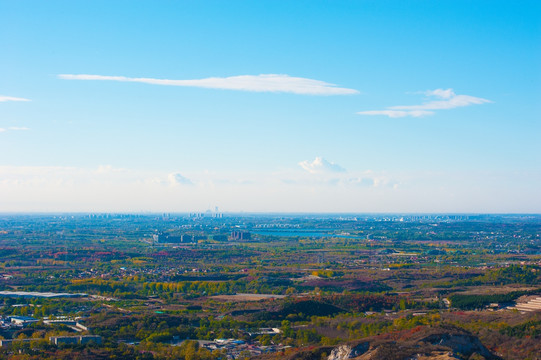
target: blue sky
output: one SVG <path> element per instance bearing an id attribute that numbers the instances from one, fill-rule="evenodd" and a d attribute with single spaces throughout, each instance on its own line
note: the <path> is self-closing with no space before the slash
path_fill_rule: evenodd
<path id="1" fill-rule="evenodd" d="M 409 212 L 541 212 L 541 124 L 541 26 L 539 1 L 142 1 L 0 1 L 0 211 L 201 211 L 218 206 L 224 211 Z"/>

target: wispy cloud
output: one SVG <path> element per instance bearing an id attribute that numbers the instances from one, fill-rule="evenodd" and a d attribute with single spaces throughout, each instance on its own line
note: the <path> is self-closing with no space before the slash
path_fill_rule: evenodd
<path id="1" fill-rule="evenodd" d="M 371 111 L 366 111 L 358 112 L 358 114 L 363 115 L 382 115 L 387 116 L 391 118 L 397 118 L 410 116 L 411 117 L 420 117 L 434 114 L 434 111 L 413 110 L 409 111 L 397 110 L 373 110 Z"/>
<path id="2" fill-rule="evenodd" d="M 193 182 L 189 179 L 185 177 L 179 173 L 172 173 L 168 175 L 168 177 L 169 183 L 172 185 L 193 185 Z"/>
<path id="3" fill-rule="evenodd" d="M 136 78 L 120 76 L 112 76 L 81 74 L 59 74 L 58 78 L 69 80 L 93 80 L 148 83 L 146 84 L 204 88 L 234 90 L 256 92 L 267 92 L 290 93 L 308 95 L 341 95 L 358 94 L 359 90 L 338 87 L 334 84 L 328 83 L 323 81 L 280 74 L 245 75 L 226 77 L 213 77 L 201 79 L 178 80 L 166 79 L 144 78 Z"/>
<path id="4" fill-rule="evenodd" d="M 18 102 L 16 101 L 21 102 L 30 101 L 29 99 L 16 97 L 8 96 L 6 96 L 0 95 L 0 102 L 6 102 L 11 101 Z"/>
<path id="5" fill-rule="evenodd" d="M 477 213 L 496 212 L 524 212 L 525 207 L 530 213 L 540 213 L 537 183 L 541 181 L 540 171 L 526 172 L 511 173 L 513 186 L 509 188 L 509 173 L 504 171 L 488 172 L 483 170 L 459 172 L 453 171 L 430 172 L 417 170 L 405 172 L 357 171 L 351 169 L 347 172 L 314 176 L 297 166 L 293 169 L 285 169 L 277 173 L 253 171 L 241 175 L 251 179 L 252 183 L 238 182 L 239 174 L 235 170 L 228 173 L 193 172 L 186 175 L 194 182 L 192 186 L 171 186 L 168 180 L 169 173 L 142 172 L 138 170 L 114 171 L 105 174 L 97 173 L 98 168 L 0 166 L 0 211 L 9 212 L 19 211 L 148 212 L 201 212 L 216 205 L 227 211 L 282 212 L 420 212 L 473 212 Z"/>
<path id="6" fill-rule="evenodd" d="M 10 127 L 6 128 L 0 128 L 0 132 L 13 131 L 25 131 L 30 130 L 29 128 L 25 127 Z"/>
<path id="7" fill-rule="evenodd" d="M 298 163 L 305 170 L 313 174 L 322 173 L 329 173 L 344 172 L 346 170 L 339 165 L 332 162 L 330 162 L 325 159 L 321 157 L 317 157 L 311 162 L 307 160 Z"/>
<path id="8" fill-rule="evenodd" d="M 452 89 L 443 90 L 442 88 L 425 92 L 425 95 L 442 99 L 428 102 L 421 105 L 403 106 L 396 106 L 390 107 L 390 109 L 397 110 L 411 110 L 416 111 L 449 109 L 486 103 L 490 103 L 491 101 L 486 99 L 465 95 L 456 95 Z"/>
<path id="9" fill-rule="evenodd" d="M 420 117 L 434 114 L 436 110 L 444 110 L 473 105 L 477 105 L 486 103 L 490 103 L 493 101 L 477 97 L 466 95 L 458 95 L 451 89 L 437 89 L 424 92 L 427 97 L 434 97 L 439 100 L 428 101 L 419 105 L 409 105 L 391 106 L 384 110 L 374 110 L 357 112 L 360 115 L 383 115 L 391 118 L 410 117 Z"/>

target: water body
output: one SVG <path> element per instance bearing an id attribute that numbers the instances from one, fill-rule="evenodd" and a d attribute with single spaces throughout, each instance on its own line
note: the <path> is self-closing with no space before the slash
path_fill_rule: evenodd
<path id="1" fill-rule="evenodd" d="M 286 229 L 282 230 L 276 229 L 262 230 L 250 231 L 255 234 L 268 236 L 291 237 L 308 237 L 323 238 L 327 237 L 348 238 L 357 239 L 362 237 L 353 235 L 344 235 L 336 234 L 329 232 L 325 232 L 325 229 Z"/>

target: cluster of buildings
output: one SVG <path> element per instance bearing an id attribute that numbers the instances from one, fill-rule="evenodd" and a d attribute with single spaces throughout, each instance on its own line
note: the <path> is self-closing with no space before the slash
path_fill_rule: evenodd
<path id="1" fill-rule="evenodd" d="M 8 316 L 6 317 L 0 317 L 0 329 L 21 328 L 26 327 L 27 325 L 41 321 L 39 319 L 28 316 Z M 48 325 L 61 324 L 65 325 L 71 328 L 75 331 L 89 331 L 90 329 L 81 322 L 83 320 L 80 318 L 72 319 L 65 317 L 59 317 L 61 318 L 52 319 L 44 318 L 43 323 Z"/>
<path id="2" fill-rule="evenodd" d="M 54 336 L 49 338 L 50 342 L 55 345 L 70 344 L 87 344 L 91 342 L 97 344 L 101 344 L 102 340 L 101 336 L 97 335 L 82 335 L 80 336 Z"/>
<path id="3" fill-rule="evenodd" d="M 35 318 L 27 316 L 7 316 L 9 317 L 4 317 L 0 318 L 0 328 L 4 329 L 15 328 L 19 328 L 24 327 L 31 323 L 38 322 L 39 320 Z"/>
<path id="4" fill-rule="evenodd" d="M 541 311 L 541 297 L 537 297 L 533 298 L 529 298 L 526 302 L 518 303 L 513 307 L 509 307 L 508 309 L 515 309 L 522 312 L 528 312 Z"/>
<path id="5" fill-rule="evenodd" d="M 191 213 L 189 214 L 189 218 L 195 219 L 210 218 L 214 218 L 219 219 L 223 218 L 223 213 L 218 212 L 218 211 L 217 207 L 216 210 L 213 212 L 209 210 L 207 212 Z"/>
<path id="6" fill-rule="evenodd" d="M 159 233 L 153 235 L 153 239 L 154 243 L 192 243 L 196 241 L 194 236 L 192 235 L 184 234 L 176 236 L 175 235 L 171 235 L 167 233 Z"/>
<path id="7" fill-rule="evenodd" d="M 197 340 L 200 346 L 209 350 L 209 351 L 224 350 L 228 359 L 236 359 L 241 358 L 244 356 L 253 356 L 280 351 L 290 347 L 288 346 L 284 346 L 280 344 L 276 345 L 275 344 L 263 345 L 256 343 L 251 343 L 235 339 L 216 339 L 213 341 Z M 275 334 L 277 333 L 271 330 L 270 332 Z"/>
<path id="8" fill-rule="evenodd" d="M 232 231 L 230 236 L 231 240 L 251 240 L 251 234 L 250 232 L 240 231 Z"/>
<path id="9" fill-rule="evenodd" d="M 83 335 L 79 336 L 54 336 L 49 338 L 49 342 L 55 345 L 80 344 L 88 344 L 90 343 L 101 344 L 102 340 L 101 336 L 95 335 Z M 36 341 L 40 341 L 45 340 L 40 338 L 31 338 L 29 339 L 0 339 L 0 347 L 6 348 L 11 346 L 15 343 L 26 343 Z"/>
<path id="10" fill-rule="evenodd" d="M 179 244 L 183 243 L 185 244 L 196 243 L 200 240 L 208 240 L 210 236 L 202 235 L 184 234 L 174 235 L 164 232 L 160 232 L 152 236 L 152 242 L 155 244 Z M 216 241 L 241 240 L 251 240 L 251 233 L 244 231 L 232 231 L 230 235 L 224 234 L 220 234 L 210 235 L 211 239 Z"/>
<path id="11" fill-rule="evenodd" d="M 54 345 L 71 344 L 87 344 L 91 342 L 97 344 L 101 344 L 102 340 L 101 336 L 95 335 L 75 335 L 73 336 L 54 336 L 49 338 L 49 342 Z M 9 316 L 7 317 L 0 317 L 0 329 L 11 331 L 23 328 L 41 320 L 28 316 Z M 69 327 L 76 332 L 88 331 L 91 330 L 78 320 L 65 318 L 51 319 L 44 318 L 43 322 L 50 325 L 55 324 L 62 324 Z M 15 343 L 20 342 L 24 343 L 36 341 L 43 341 L 44 339 L 39 338 L 17 339 L 0 339 L 0 347 L 9 347 Z"/>

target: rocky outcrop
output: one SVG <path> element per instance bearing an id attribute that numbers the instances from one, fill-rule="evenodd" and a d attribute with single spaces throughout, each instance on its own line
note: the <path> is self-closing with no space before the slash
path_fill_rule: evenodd
<path id="1" fill-rule="evenodd" d="M 404 331 L 400 334 L 395 334 L 394 338 L 376 336 L 364 339 L 357 342 L 351 342 L 332 347 L 321 347 L 296 353 L 288 357 L 288 360 L 396 360 L 502 360 L 498 356 L 494 355 L 483 345 L 479 339 L 461 328 L 439 326 L 441 327 L 425 327 L 413 332 Z"/>
<path id="2" fill-rule="evenodd" d="M 347 360 L 351 359 L 360 360 L 443 360 L 460 359 L 464 360 L 477 359 L 496 360 L 501 358 L 494 355 L 480 342 L 478 338 L 464 331 L 449 331 L 435 332 L 433 328 L 429 335 L 425 333 L 424 336 L 412 338 L 402 341 L 384 341 L 376 339 L 355 344 L 344 344 L 334 348 L 330 353 L 326 360 Z"/>
<path id="3" fill-rule="evenodd" d="M 457 334 L 442 333 L 438 334 L 433 334 L 421 340 L 422 341 L 435 345 L 447 347 L 453 350 L 453 352 L 468 357 L 476 353 L 487 359 L 498 359 L 498 357 L 494 356 L 480 341 L 477 337 L 467 334 Z"/>
<path id="4" fill-rule="evenodd" d="M 363 342 L 354 346 L 346 345 L 342 345 L 337 347 L 332 350 L 330 355 L 327 358 L 327 360 L 345 360 L 355 358 L 363 354 L 368 350 L 370 346 L 370 342 Z"/>

